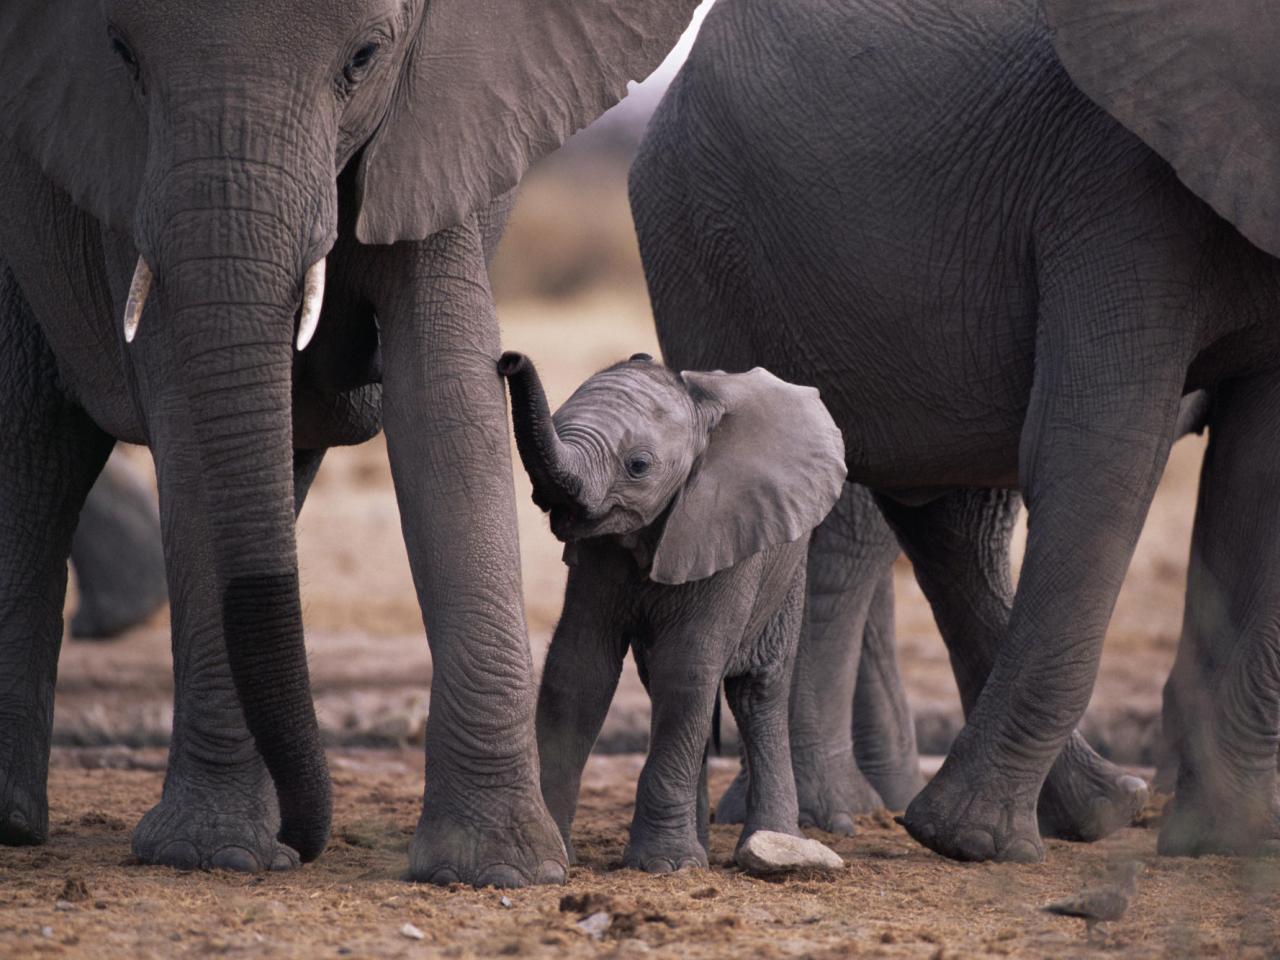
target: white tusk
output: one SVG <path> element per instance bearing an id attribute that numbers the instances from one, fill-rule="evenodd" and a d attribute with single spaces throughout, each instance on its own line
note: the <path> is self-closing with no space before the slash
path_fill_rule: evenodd
<path id="1" fill-rule="evenodd" d="M 317 329 L 324 298 L 326 261 L 323 257 L 314 263 L 308 270 L 305 277 L 303 301 L 296 342 L 298 351 L 304 350 L 312 339 Z"/>
<path id="2" fill-rule="evenodd" d="M 132 343 L 137 333 L 141 316 L 153 283 L 153 273 L 144 258 L 139 256 L 128 293 L 123 322 L 124 336 L 126 343 Z"/>

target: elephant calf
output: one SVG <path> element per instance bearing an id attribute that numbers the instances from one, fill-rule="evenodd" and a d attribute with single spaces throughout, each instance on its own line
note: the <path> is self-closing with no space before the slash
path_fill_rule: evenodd
<path id="1" fill-rule="evenodd" d="M 743 374 L 673 372 L 640 353 L 593 376 L 551 417 L 539 380 L 528 358 L 508 352 L 498 366 L 510 383 L 518 451 L 533 482 L 535 504 L 547 511 L 570 568 L 564 610 L 549 651 L 538 702 L 537 725 L 544 798 L 568 845 L 583 766 L 607 712 L 629 645 L 653 702 L 651 749 L 640 779 L 625 864 L 654 873 L 708 864 L 698 828 L 699 776 L 720 682 L 740 728 L 752 777 L 740 847 L 753 833 L 765 830 L 799 837 L 797 801 L 788 741 L 787 707 L 791 673 L 804 607 L 808 538 L 839 497 L 846 471 L 842 438 L 815 389 L 787 384 L 759 367 Z"/>

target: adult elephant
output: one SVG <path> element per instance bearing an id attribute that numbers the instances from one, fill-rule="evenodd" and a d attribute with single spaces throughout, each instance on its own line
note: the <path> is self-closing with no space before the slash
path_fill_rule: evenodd
<path id="1" fill-rule="evenodd" d="M 850 479 L 870 487 L 911 556 L 941 556 L 961 538 L 987 489 L 1018 488 L 1029 510 L 1028 550 L 998 651 L 970 647 L 966 723 L 941 771 L 907 808 L 906 828 L 930 848 L 959 859 L 1036 860 L 1044 854 L 1036 813 L 1045 793 L 1080 826 L 1115 821 L 1144 789 L 1092 756 L 1072 732 L 1091 693 L 1106 624 L 1176 431 L 1182 395 L 1210 386 L 1209 445 L 1201 486 L 1177 684 L 1179 773 L 1176 804 L 1160 835 L 1164 852 L 1252 851 L 1280 841 L 1275 792 L 1280 716 L 1280 555 L 1280 435 L 1280 259 L 1280 144 L 1273 59 L 1280 19 L 1254 5 L 1050 0 L 1059 31 L 1052 34 L 1035 0 L 992 0 L 955 7 L 926 0 L 742 0 L 715 7 L 650 127 L 631 176 L 632 204 L 663 350 L 672 366 L 740 370 L 760 363 L 788 381 L 815 384 L 844 431 Z M 941 564 L 936 584 L 965 598 L 963 566 Z"/>
<path id="2" fill-rule="evenodd" d="M 134 853 L 147 862 L 254 869 L 288 866 L 320 854 L 330 826 L 330 787 L 308 688 L 293 523 L 325 447 L 364 440 L 384 425 L 407 545 L 435 664 L 423 813 L 409 853 L 414 878 L 508 885 L 564 879 L 564 848 L 540 798 L 532 724 L 534 689 L 522 608 L 503 388 L 494 368 L 499 336 L 485 269 L 522 170 L 600 112 L 663 56 L 689 19 L 694 0 L 575 2 L 571 0 L 195 0 L 169 4 L 144 0 L 10 0 L 0 11 L 0 411 L 0 675 L 0 839 L 10 843 L 42 840 L 53 684 L 67 554 L 78 509 L 116 438 L 149 444 L 156 459 L 174 628 L 175 727 L 163 797 L 134 831 Z"/>

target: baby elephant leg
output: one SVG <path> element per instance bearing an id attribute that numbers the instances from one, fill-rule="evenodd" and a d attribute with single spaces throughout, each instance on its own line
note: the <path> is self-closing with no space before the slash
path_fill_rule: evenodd
<path id="1" fill-rule="evenodd" d="M 770 657 L 754 662 L 748 672 L 728 677 L 725 681 L 726 698 L 737 722 L 749 775 L 747 791 L 745 824 L 739 838 L 739 847 L 754 832 L 763 830 L 799 836 L 799 812 L 788 732 L 788 705 L 791 675 L 804 606 L 804 578 L 802 569 L 780 609 L 767 625 L 756 646 L 757 651 L 769 651 Z"/>

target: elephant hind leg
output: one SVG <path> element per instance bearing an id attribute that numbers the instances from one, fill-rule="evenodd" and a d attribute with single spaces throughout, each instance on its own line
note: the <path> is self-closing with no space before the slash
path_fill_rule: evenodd
<path id="1" fill-rule="evenodd" d="M 1165 703 L 1177 712 L 1170 725 L 1178 762 L 1174 800 L 1160 831 L 1159 851 L 1171 855 L 1280 853 L 1280 806 L 1278 802 L 1276 759 L 1280 736 L 1280 582 L 1280 376 L 1270 373 L 1222 386 L 1215 394 L 1194 526 L 1182 636 Z"/>
<path id="2" fill-rule="evenodd" d="M 0 411 L 0 550 L 0 844 L 40 843 L 47 837 L 48 817 L 46 786 L 53 713 L 53 697 L 67 579 L 67 560 L 77 515 L 114 442 L 77 406 L 60 393 L 55 360 L 9 269 L 0 261 Z"/>
<path id="3" fill-rule="evenodd" d="M 159 517 L 153 493 L 139 480 L 124 459 L 113 455 L 86 499 L 71 545 L 71 561 L 76 574 L 79 602 L 70 626 L 73 638 L 102 639 L 113 637 L 145 620 L 167 601 L 167 587 Z"/>

